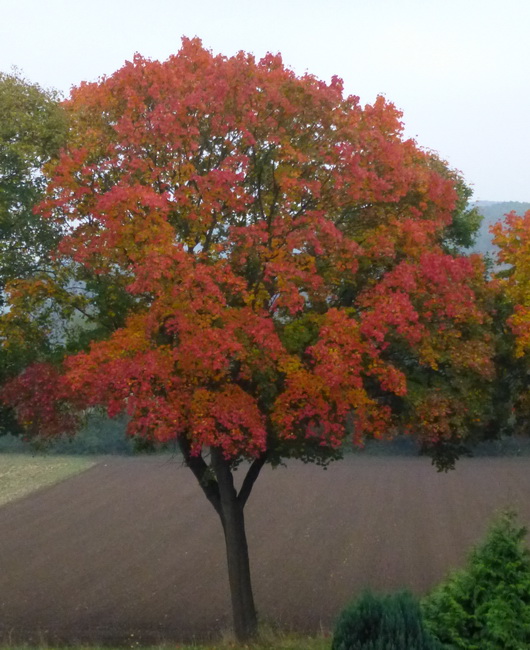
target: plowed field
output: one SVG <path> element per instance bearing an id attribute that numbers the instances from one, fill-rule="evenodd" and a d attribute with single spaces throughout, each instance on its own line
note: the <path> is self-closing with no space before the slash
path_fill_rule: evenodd
<path id="1" fill-rule="evenodd" d="M 84 473 L 0 508 L 0 641 L 126 642 L 133 647 L 137 641 L 181 640 L 218 634 L 231 625 L 222 533 L 218 519 L 189 472 L 173 458 L 106 459 Z M 364 587 L 387 590 L 407 587 L 421 594 L 441 579 L 449 569 L 462 563 L 469 548 L 481 538 L 495 509 L 514 505 L 524 523 L 530 523 L 530 459 L 473 459 L 461 461 L 453 473 L 439 475 L 424 458 L 370 458 L 353 456 L 325 470 L 292 462 L 287 469 L 264 470 L 247 505 L 247 524 L 256 602 L 262 619 L 292 629 L 309 632 L 330 627 L 341 607 Z"/>

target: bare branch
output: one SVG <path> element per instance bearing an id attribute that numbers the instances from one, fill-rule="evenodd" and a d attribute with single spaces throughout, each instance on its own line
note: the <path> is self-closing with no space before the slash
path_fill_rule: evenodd
<path id="1" fill-rule="evenodd" d="M 189 442 L 185 436 L 179 436 L 178 440 L 179 446 L 183 454 L 186 465 L 189 467 L 196 478 L 203 492 L 222 520 L 222 513 L 219 489 L 216 479 L 213 476 L 209 466 L 200 454 L 196 456 L 191 454 Z"/>
<path id="2" fill-rule="evenodd" d="M 248 470 L 238 495 L 238 501 L 243 509 L 251 493 L 253 486 L 259 475 L 259 474 L 267 459 L 267 452 L 264 452 L 253 461 Z"/>

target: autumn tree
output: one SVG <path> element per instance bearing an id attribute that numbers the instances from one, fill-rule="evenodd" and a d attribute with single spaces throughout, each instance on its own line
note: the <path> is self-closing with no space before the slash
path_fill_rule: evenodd
<path id="1" fill-rule="evenodd" d="M 492 227 L 493 241 L 500 249 L 498 260 L 503 267 L 498 274 L 498 280 L 514 306 L 514 312 L 510 320 L 510 324 L 517 339 L 516 357 L 521 357 L 530 351 L 530 210 L 523 215 L 511 212 L 505 216 L 504 222 L 500 222 Z"/>
<path id="2" fill-rule="evenodd" d="M 491 231 L 494 236 L 493 243 L 499 247 L 497 271 L 493 280 L 498 293 L 502 298 L 503 322 L 505 330 L 503 338 L 506 351 L 504 382 L 510 392 L 509 402 L 512 407 L 512 417 L 516 423 L 516 430 L 527 430 L 528 414 L 530 410 L 530 400 L 528 392 L 528 366 L 530 351 L 530 210 L 521 215 L 513 211 L 505 215 L 504 220 L 491 227 Z"/>
<path id="3" fill-rule="evenodd" d="M 492 369 L 481 260 L 446 253 L 442 247 L 458 200 L 453 173 L 440 173 L 439 161 L 403 137 L 399 111 L 382 98 L 363 108 L 356 97 L 345 96 L 339 78 L 327 84 L 310 75 L 297 76 L 272 54 L 258 61 L 243 52 L 231 58 L 213 55 L 196 40 L 184 40 L 180 52 L 162 63 L 137 56 L 109 78 L 75 88 L 66 104 L 71 124 L 67 147 L 54 167 L 40 212 L 64 233 L 55 251 L 53 271 L 9 286 L 10 309 L 0 324 L 4 348 L 23 347 L 30 341 L 47 340 L 50 351 L 3 387 L 3 399 L 16 408 L 20 423 L 40 435 L 53 435 L 75 426 L 75 413 L 89 406 L 104 405 L 110 415 L 128 412 L 130 436 L 154 442 L 177 441 L 184 459 L 218 516 L 224 531 L 236 636 L 242 640 L 255 634 L 256 622 L 243 511 L 262 466 L 289 457 L 321 462 L 337 456 L 345 438 L 361 444 L 366 436 L 386 437 L 411 427 L 442 465 L 452 463 L 457 442 L 478 424 Z M 239 491 L 234 484 L 234 470 L 245 472 Z M 75 313 L 94 327 L 76 328 Z"/>

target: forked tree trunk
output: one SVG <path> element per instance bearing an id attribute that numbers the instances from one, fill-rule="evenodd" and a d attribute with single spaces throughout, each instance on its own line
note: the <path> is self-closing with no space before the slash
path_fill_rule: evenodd
<path id="1" fill-rule="evenodd" d="M 257 632 L 257 617 L 252 590 L 249 559 L 244 518 L 244 508 L 239 502 L 228 463 L 221 458 L 212 461 L 219 487 L 221 504 L 221 512 L 220 517 L 224 532 L 235 635 L 238 641 L 245 641 L 254 637 Z"/>
<path id="2" fill-rule="evenodd" d="M 266 460 L 266 453 L 253 461 L 248 470 L 238 494 L 234 485 L 230 462 L 225 459 L 221 451 L 215 448 L 211 448 L 211 467 L 206 462 L 202 456 L 192 456 L 188 445 L 185 439 L 180 439 L 180 446 L 187 464 L 195 475 L 204 493 L 220 517 L 224 533 L 235 637 L 239 642 L 246 642 L 257 635 L 257 616 L 252 589 L 249 558 L 244 519 L 244 507 L 254 484 Z"/>

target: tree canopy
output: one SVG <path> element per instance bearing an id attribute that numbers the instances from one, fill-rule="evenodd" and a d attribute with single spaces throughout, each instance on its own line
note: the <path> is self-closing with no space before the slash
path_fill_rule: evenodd
<path id="1" fill-rule="evenodd" d="M 127 411 L 130 435 L 159 443 L 177 439 L 185 459 L 220 517 L 228 540 L 233 512 L 239 517 L 263 463 L 290 457 L 324 461 L 335 456 L 345 438 L 361 444 L 365 436 L 384 437 L 411 427 L 443 467 L 452 464 L 459 441 L 479 424 L 493 371 L 484 270 L 480 257 L 459 257 L 450 245 L 460 242 L 452 217 L 461 211 L 462 179 L 431 153 L 404 139 L 400 112 L 382 97 L 362 108 L 357 97 L 344 95 L 340 79 L 325 83 L 308 74 L 298 77 L 272 54 L 258 61 L 243 52 L 231 58 L 213 55 L 196 40 L 184 40 L 180 52 L 162 63 L 137 56 L 112 76 L 74 89 L 65 105 L 70 125 L 67 145 L 56 163 L 47 167 L 49 182 L 38 212 L 62 233 L 50 268 L 9 284 L 9 312 L 0 319 L 0 335 L 5 349 L 40 349 L 35 343 L 45 341 L 46 352 L 4 387 L 2 394 L 28 429 L 48 436 L 75 427 L 74 411 L 103 404 L 111 415 Z M 251 463 L 237 495 L 230 472 L 244 459 Z M 241 637 L 253 626 L 252 617 L 235 624 Z M 230 569 L 233 598 L 241 575 Z"/>
<path id="2" fill-rule="evenodd" d="M 361 108 L 356 97 L 343 97 L 339 79 L 327 85 L 308 75 L 298 78 L 274 55 L 257 62 L 243 53 L 231 59 L 213 56 L 196 41 L 185 41 L 181 53 L 162 64 L 137 57 L 109 79 L 79 87 L 66 105 L 73 123 L 68 145 L 55 169 L 41 213 L 65 232 L 55 257 L 65 279 L 61 288 L 49 274 L 11 288 L 12 314 L 24 318 L 19 301 L 23 301 L 26 316 L 52 299 L 72 309 L 86 308 L 106 320 L 113 335 L 66 361 L 64 368 L 70 385 L 91 404 L 105 396 L 110 412 L 128 408 L 132 433 L 164 440 L 179 435 L 189 438 L 193 451 L 218 443 L 229 456 L 262 452 L 277 439 L 335 447 L 344 437 L 344 422 L 352 417 L 357 440 L 366 432 L 382 435 L 392 423 L 391 399 L 407 396 L 407 369 L 437 377 L 448 372 L 466 374 L 489 371 L 488 348 L 482 333 L 485 316 L 473 288 L 481 273 L 479 261 L 445 255 L 435 240 L 450 225 L 457 198 L 452 177 L 438 173 L 430 155 L 403 138 L 399 112 L 380 97 L 374 105 Z M 432 390 L 416 398 L 415 411 L 425 410 L 419 426 L 430 437 L 439 434 L 432 401 L 444 412 L 463 411 L 450 396 Z M 91 292 L 68 291 L 76 280 L 109 285 L 108 293 L 119 295 L 115 312 L 90 303 Z"/>

